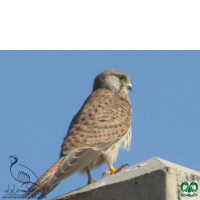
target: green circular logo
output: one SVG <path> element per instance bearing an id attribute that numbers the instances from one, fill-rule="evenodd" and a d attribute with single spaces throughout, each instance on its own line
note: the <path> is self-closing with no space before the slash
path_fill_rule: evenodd
<path id="1" fill-rule="evenodd" d="M 188 194 L 183 194 L 182 192 L 181 196 L 184 197 L 188 196 L 189 197 L 194 197 L 199 195 L 194 193 L 195 192 L 198 190 L 198 184 L 195 182 L 191 182 L 189 185 L 187 182 L 183 182 L 180 187 L 181 191 L 185 193 L 187 192 Z M 193 192 L 193 194 L 191 194 L 189 193 Z"/>

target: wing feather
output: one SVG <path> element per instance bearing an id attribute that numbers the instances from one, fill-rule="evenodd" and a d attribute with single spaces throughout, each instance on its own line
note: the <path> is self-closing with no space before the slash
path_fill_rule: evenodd
<path id="1" fill-rule="evenodd" d="M 68 133 L 64 139 L 62 146 L 61 152 L 61 156 L 65 156 L 71 151 L 88 147 L 91 148 L 101 149 L 101 151 L 105 151 L 108 147 L 107 143 L 120 139 L 128 130 L 130 126 L 132 114 L 130 102 L 127 96 L 122 93 L 111 93 L 110 91 L 99 89 L 91 94 L 89 98 L 85 102 L 80 110 L 73 119 L 69 127 Z"/>

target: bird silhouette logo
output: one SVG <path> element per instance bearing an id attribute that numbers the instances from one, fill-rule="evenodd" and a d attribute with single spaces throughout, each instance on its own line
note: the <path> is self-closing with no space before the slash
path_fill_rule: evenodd
<path id="1" fill-rule="evenodd" d="M 22 184 L 21 186 L 25 185 L 27 190 L 29 189 L 29 185 L 35 184 L 33 180 L 32 182 L 31 179 L 38 179 L 37 175 L 30 169 L 27 167 L 21 164 L 18 164 L 18 157 L 16 155 L 12 155 L 8 157 L 11 161 L 10 170 L 11 176 L 18 182 Z M 40 187 L 37 182 L 37 191 Z M 26 190 L 22 190 L 20 191 L 26 192 Z M 16 172 L 17 171 L 19 172 Z"/>

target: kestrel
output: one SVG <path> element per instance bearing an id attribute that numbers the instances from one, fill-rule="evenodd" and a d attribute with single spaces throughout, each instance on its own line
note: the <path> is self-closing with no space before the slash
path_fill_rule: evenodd
<path id="1" fill-rule="evenodd" d="M 131 125 L 132 111 L 130 101 L 128 95 L 128 90 L 132 89 L 132 87 L 129 76 L 123 72 L 118 70 L 109 70 L 101 73 L 94 79 L 93 90 L 90 96 L 86 100 L 81 108 L 72 120 L 69 127 L 67 134 L 64 139 L 61 148 L 60 158 L 42 175 L 38 181 L 31 186 L 25 194 L 26 197 L 32 197 L 40 193 L 39 199 L 41 199 L 52 190 L 64 179 L 79 171 L 88 173 L 88 184 L 94 182 L 89 171 L 93 168 L 99 166 L 106 162 L 108 163 L 109 169 L 103 173 L 108 174 L 114 174 L 121 170 L 126 164 L 122 165 L 119 169 L 115 169 L 112 165 L 118 156 L 118 152 L 121 147 L 128 149 L 130 148 L 131 138 Z"/>

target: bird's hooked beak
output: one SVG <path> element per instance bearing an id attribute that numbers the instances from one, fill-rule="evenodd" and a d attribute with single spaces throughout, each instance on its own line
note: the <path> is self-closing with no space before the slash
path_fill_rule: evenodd
<path id="1" fill-rule="evenodd" d="M 132 92 L 132 85 L 129 81 L 126 85 L 129 91 L 130 89 Z"/>

